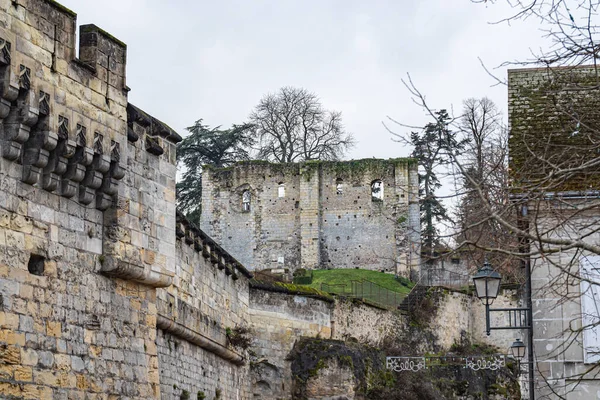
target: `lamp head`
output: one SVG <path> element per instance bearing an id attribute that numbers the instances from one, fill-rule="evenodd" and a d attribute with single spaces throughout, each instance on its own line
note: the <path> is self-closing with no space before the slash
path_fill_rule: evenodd
<path id="1" fill-rule="evenodd" d="M 510 347 L 511 353 L 515 359 L 519 360 L 523 358 L 525 355 L 525 344 L 520 340 L 522 339 L 517 338 Z"/>
<path id="2" fill-rule="evenodd" d="M 498 272 L 494 271 L 490 263 L 486 260 L 484 264 L 472 278 L 474 283 L 478 299 L 485 300 L 489 305 L 497 296 L 499 291 L 501 276 Z"/>

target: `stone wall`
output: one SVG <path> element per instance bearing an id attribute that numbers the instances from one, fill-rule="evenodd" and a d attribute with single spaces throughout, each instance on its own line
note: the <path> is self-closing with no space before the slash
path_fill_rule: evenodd
<path id="1" fill-rule="evenodd" d="M 173 285 L 166 288 L 157 289 L 158 335 L 157 341 L 161 391 L 163 398 L 177 398 L 184 390 L 196 396 L 200 391 L 210 398 L 218 393 L 226 399 L 248 399 L 247 364 L 244 349 L 236 349 L 229 346 L 226 330 L 248 325 L 249 288 L 248 284 L 249 272 L 202 232 L 179 215 L 176 230 L 179 239 L 176 244 L 178 262 Z"/>
<path id="2" fill-rule="evenodd" d="M 264 162 L 243 162 L 226 169 L 206 168 L 203 178 L 203 209 L 201 227 L 212 237 L 250 269 L 313 268 L 360 268 L 389 271 L 408 275 L 410 270 L 416 270 L 419 263 L 419 218 L 417 196 L 418 187 L 416 165 L 411 160 L 378 160 L 374 159 L 342 162 L 311 162 L 296 164 L 272 164 Z M 373 200 L 370 186 L 377 179 L 383 183 L 383 197 L 381 201 Z M 244 209 L 242 197 L 247 190 L 252 199 L 248 210 Z"/>
<path id="3" fill-rule="evenodd" d="M 35 399 L 91 398 L 161 398 L 177 397 L 172 385 L 216 394 L 218 388 L 226 398 L 247 398 L 244 356 L 227 344 L 226 329 L 247 323 L 249 272 L 207 236 L 175 212 L 175 144 L 182 139 L 166 125 L 126 101 L 129 89 L 125 83 L 126 45 L 92 24 L 80 27 L 79 58 L 75 58 L 76 14 L 51 0 L 19 0 L 0 4 L 0 397 Z M 197 377 L 203 366 L 206 370 L 201 379 Z"/>
<path id="4" fill-rule="evenodd" d="M 405 317 L 397 312 L 393 312 L 364 304 L 364 303 L 342 298 L 337 298 L 334 306 L 331 311 L 331 338 L 338 340 L 354 340 L 371 345 L 376 346 L 380 346 L 385 338 L 395 335 L 400 331 L 404 329 Z"/>
<path id="5" fill-rule="evenodd" d="M 319 299 L 255 289 L 250 290 L 250 326 L 256 337 L 252 348 L 256 355 L 256 359 L 251 369 L 252 390 L 255 398 L 271 399 L 282 398 L 288 398 L 291 394 L 292 375 L 289 362 L 286 358 L 297 340 L 302 336 L 330 338 L 331 334 L 331 316 L 330 303 Z"/>
<path id="6" fill-rule="evenodd" d="M 600 330 L 596 324 L 584 326 L 583 319 L 598 321 L 598 275 L 592 272 L 590 276 L 582 275 L 582 262 L 589 262 L 597 269 L 600 259 L 597 255 L 586 253 L 576 253 L 573 249 L 539 259 L 532 260 L 532 305 L 533 309 L 534 349 L 536 360 L 536 398 L 552 397 L 557 393 L 568 399 L 585 399 L 600 393 L 600 381 L 596 368 Z M 589 200 L 582 199 L 557 202 L 550 214 L 540 213 L 547 221 L 539 220 L 537 225 L 546 229 L 556 222 L 556 216 L 559 210 L 567 213 L 575 209 L 587 209 L 571 219 L 569 224 L 561 225 L 562 229 L 576 229 L 578 235 L 586 235 L 590 243 L 598 243 L 600 236 L 598 232 L 591 233 L 600 223 L 600 218 L 597 210 L 589 210 Z M 582 302 L 583 295 L 592 297 L 590 304 L 592 309 L 584 310 Z M 593 287 L 582 293 L 583 279 L 589 279 Z M 548 237 L 559 238 L 562 232 L 554 232 Z"/>
<path id="7" fill-rule="evenodd" d="M 251 349 L 256 353 L 256 360 L 253 361 L 250 373 L 253 395 L 257 398 L 271 399 L 280 398 L 290 398 L 292 377 L 291 366 L 288 356 L 297 341 L 303 337 L 345 340 L 356 340 L 373 345 L 379 345 L 387 334 L 393 334 L 403 329 L 404 317 L 398 313 L 389 311 L 342 299 L 331 301 L 297 295 L 254 289 L 250 290 L 250 325 L 256 338 Z"/>
<path id="8" fill-rule="evenodd" d="M 508 70 L 508 101 L 511 130 L 510 150 L 513 170 L 520 173 L 530 181 L 549 176 L 551 169 L 530 152 L 537 151 L 547 159 L 551 157 L 560 163 L 566 161 L 570 165 L 586 165 L 597 156 L 595 139 L 598 122 L 597 112 L 599 95 L 596 68 L 592 66 L 582 66 L 575 68 L 533 68 Z M 590 334 L 589 350 L 596 355 L 600 344 L 600 330 L 594 323 L 583 330 L 582 319 L 587 317 L 597 322 L 597 293 L 591 303 L 593 309 L 589 314 L 582 309 L 582 261 L 589 258 L 596 268 L 600 261 L 596 255 L 569 249 L 549 254 L 547 245 L 544 258 L 532 257 L 533 344 L 536 362 L 536 398 L 554 398 L 559 395 L 569 399 L 597 398 L 600 391 L 600 382 L 595 368 L 591 368 L 599 359 L 586 360 L 585 335 Z M 596 166 L 592 165 L 582 173 L 575 172 L 557 184 L 544 191 L 544 201 L 531 201 L 527 215 L 530 228 L 550 239 L 581 240 L 586 243 L 597 244 L 600 240 L 597 228 L 600 221 L 597 204 L 598 171 Z M 593 272 L 591 280 L 597 289 L 598 277 Z M 536 243 L 532 242 L 532 252 L 540 251 Z M 573 146 L 577 146 L 577 152 L 572 152 Z M 522 146 L 525 139 L 529 146 Z"/>
<path id="9" fill-rule="evenodd" d="M 485 316 L 483 308 L 478 306 L 479 299 L 461 292 L 436 287 L 431 295 L 434 304 L 426 318 L 417 323 L 408 316 L 395 311 L 385 310 L 347 299 L 337 298 L 331 301 L 286 293 L 269 291 L 253 288 L 250 292 L 249 320 L 255 338 L 252 349 L 256 354 L 250 369 L 251 390 L 255 398 L 289 398 L 292 388 L 289 383 L 293 382 L 289 354 L 301 337 L 342 340 L 381 347 L 386 339 L 397 338 L 395 342 L 387 342 L 386 346 L 404 348 L 408 354 L 388 354 L 396 356 L 450 351 L 455 344 L 474 343 L 485 343 L 499 347 L 501 353 L 508 353 L 508 348 L 514 340 L 515 331 L 494 331 L 491 337 L 485 336 Z M 496 299 L 498 306 L 514 307 L 518 305 L 514 289 L 504 289 Z M 505 324 L 505 314 L 493 322 Z"/>
<path id="10" fill-rule="evenodd" d="M 82 26 L 81 52 L 85 59 L 74 60 L 75 32 L 75 14 L 50 1 L 0 2 L 2 58 L 0 65 L 1 83 L 0 140 L 0 292 L 3 301 L 0 322 L 0 362 L 3 366 L 0 392 L 7 397 L 49 399 L 105 395 L 126 398 L 155 397 L 159 395 L 155 335 L 156 309 L 153 292 L 141 283 L 109 278 L 97 272 L 117 259 L 106 248 L 122 240 L 116 230 L 106 227 L 107 209 L 125 193 L 127 182 L 119 182 L 128 163 L 132 162 L 135 145 L 128 142 L 126 133 L 125 46 L 94 26 Z M 106 53 L 112 54 L 112 62 L 107 64 Z"/>
<path id="11" fill-rule="evenodd" d="M 247 399 L 248 378 L 247 367 L 240 367 L 186 340 L 159 329 L 157 335 L 157 344 L 160 373 L 161 399 L 180 399 L 182 394 L 186 392 L 190 394 L 190 399 L 197 399 L 199 394 L 204 394 L 207 399 L 214 399 L 218 393 L 221 399 Z"/>

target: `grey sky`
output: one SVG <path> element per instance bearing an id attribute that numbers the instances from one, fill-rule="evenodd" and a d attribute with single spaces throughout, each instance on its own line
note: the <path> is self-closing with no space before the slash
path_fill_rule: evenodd
<path id="1" fill-rule="evenodd" d="M 168 124 L 182 134 L 197 119 L 203 118 L 206 124 L 227 126 L 244 121 L 253 107 L 263 95 L 286 85 L 304 87 L 319 95 L 325 107 L 341 111 L 345 125 L 359 142 L 348 158 L 405 156 L 409 151 L 393 141 L 380 123 L 388 115 L 408 123 L 423 125 L 427 121 L 422 111 L 412 103 L 409 94 L 400 81 L 408 73 L 435 108 L 452 107 L 459 112 L 462 99 L 487 95 L 505 111 L 507 94 L 505 86 L 489 87 L 495 83 L 480 66 L 477 57 L 481 57 L 490 68 L 504 61 L 528 58 L 531 48 L 539 48 L 541 35 L 533 20 L 522 23 L 493 25 L 488 23 L 510 13 L 504 3 L 487 6 L 463 0 L 377 1 L 340 0 L 336 1 L 299 0 L 291 1 L 82 0 L 58 0 L 78 14 L 78 24 L 94 23 L 128 44 L 127 83 L 131 88 L 130 101 Z M 495 71 L 502 77 L 506 76 L 505 68 Z"/>

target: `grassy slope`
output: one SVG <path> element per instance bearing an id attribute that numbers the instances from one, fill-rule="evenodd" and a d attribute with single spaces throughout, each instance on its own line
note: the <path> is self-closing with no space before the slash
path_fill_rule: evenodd
<path id="1" fill-rule="evenodd" d="M 404 294 L 408 294 L 413 285 L 413 284 L 407 281 L 408 287 L 398 282 L 392 274 L 387 274 L 375 271 L 356 269 L 334 269 L 330 270 L 313 270 L 313 282 L 310 286 L 317 289 L 321 289 L 321 283 L 326 283 L 331 285 L 338 284 L 345 284 L 350 285 L 350 280 L 367 280 L 375 283 L 389 290 Z"/>

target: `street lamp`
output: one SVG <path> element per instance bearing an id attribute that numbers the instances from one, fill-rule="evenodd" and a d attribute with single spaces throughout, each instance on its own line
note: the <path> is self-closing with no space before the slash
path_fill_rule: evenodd
<path id="1" fill-rule="evenodd" d="M 477 296 L 485 305 L 486 315 L 486 332 L 489 337 L 491 329 L 505 329 L 528 330 L 529 341 L 528 356 L 529 399 L 533 400 L 535 396 L 534 391 L 534 373 L 533 338 L 532 315 L 531 288 L 531 266 L 528 260 L 524 264 L 526 275 L 526 286 L 525 290 L 526 300 L 526 307 L 509 308 L 497 308 L 491 309 L 490 306 L 496 298 L 498 294 L 500 286 L 501 276 L 498 272 L 494 271 L 487 259 L 483 266 L 472 278 L 474 283 Z M 504 312 L 508 313 L 508 326 L 495 326 L 493 328 L 490 324 L 490 312 Z M 520 339 L 516 339 L 511 348 L 512 355 L 519 361 L 525 356 L 526 346 Z"/>
<path id="2" fill-rule="evenodd" d="M 522 339 L 518 338 L 513 343 L 510 348 L 511 353 L 516 360 L 520 361 L 525 355 L 525 350 L 526 346 L 525 345 L 521 340 Z"/>
<path id="3" fill-rule="evenodd" d="M 472 278 L 476 289 L 477 297 L 483 301 L 488 306 L 492 304 L 494 299 L 496 299 L 499 291 L 501 278 L 500 274 L 492 269 L 491 264 L 486 260 L 484 264 Z"/>
<path id="4" fill-rule="evenodd" d="M 521 340 L 520 338 L 517 338 L 513 343 L 510 348 L 511 353 L 513 357 L 516 361 L 516 374 L 518 377 L 521 373 L 521 369 L 520 364 L 521 360 L 525 355 L 525 345 Z"/>
<path id="5" fill-rule="evenodd" d="M 490 334 L 490 316 L 489 307 L 497 296 L 499 291 L 501 278 L 500 274 L 492 269 L 491 264 L 486 260 L 484 264 L 472 278 L 474 283 L 477 296 L 485 304 L 486 310 L 486 330 L 488 337 Z"/>

